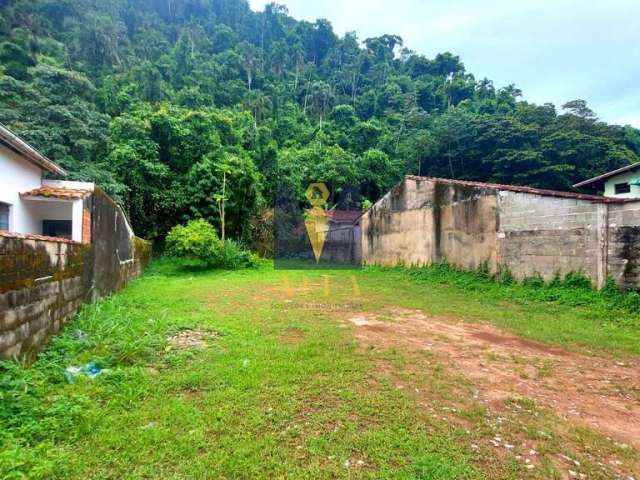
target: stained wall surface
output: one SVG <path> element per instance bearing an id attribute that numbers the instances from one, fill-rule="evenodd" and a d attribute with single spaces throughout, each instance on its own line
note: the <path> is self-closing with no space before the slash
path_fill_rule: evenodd
<path id="1" fill-rule="evenodd" d="M 580 272 L 588 276 L 596 286 L 603 286 L 609 276 L 624 288 L 640 288 L 640 232 L 640 202 L 591 198 L 570 194 L 558 195 L 500 188 L 496 186 L 472 186 L 459 182 L 422 177 L 407 177 L 369 210 L 361 219 L 363 262 L 371 264 L 394 265 L 400 263 L 407 265 L 426 265 L 438 262 L 446 262 L 467 269 L 485 267 L 494 272 L 501 268 L 509 271 L 517 278 L 540 276 L 547 280 L 573 272 Z"/>

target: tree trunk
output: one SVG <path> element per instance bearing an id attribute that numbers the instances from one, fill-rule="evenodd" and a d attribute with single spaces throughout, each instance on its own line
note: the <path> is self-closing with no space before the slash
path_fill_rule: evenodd
<path id="1" fill-rule="evenodd" d="M 223 172 L 223 188 L 221 206 L 222 204 L 221 211 L 221 238 L 224 243 L 225 239 L 225 205 L 226 183 L 226 172 Z"/>

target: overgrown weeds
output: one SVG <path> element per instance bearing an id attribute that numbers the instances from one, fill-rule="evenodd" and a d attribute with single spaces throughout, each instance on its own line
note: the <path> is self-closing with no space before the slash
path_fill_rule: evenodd
<path id="1" fill-rule="evenodd" d="M 551 282 L 546 282 L 539 276 L 530 277 L 518 282 L 507 269 L 499 269 L 497 273 L 490 273 L 486 267 L 473 271 L 466 271 L 445 263 L 439 263 L 427 267 L 389 268 L 395 271 L 404 271 L 415 283 L 433 282 L 451 285 L 470 291 L 480 291 L 492 296 L 519 301 L 553 302 L 569 306 L 587 306 L 594 309 L 613 310 L 618 312 L 622 310 L 631 313 L 640 313 L 640 293 L 633 291 L 623 291 L 617 287 L 613 279 L 609 278 L 604 288 L 600 290 L 593 289 L 590 279 L 578 272 L 569 273 L 563 278 L 558 274 Z"/>

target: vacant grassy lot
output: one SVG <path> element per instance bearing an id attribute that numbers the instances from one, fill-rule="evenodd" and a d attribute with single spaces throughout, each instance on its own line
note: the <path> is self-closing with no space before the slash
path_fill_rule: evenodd
<path id="1" fill-rule="evenodd" d="M 192 272 L 160 260 L 122 293 L 84 309 L 32 367 L 24 369 L 8 362 L 0 365 L 0 478 L 403 478 L 408 479 L 637 478 L 640 399 L 640 330 L 635 297 L 595 293 L 578 286 L 542 287 L 493 284 L 474 275 L 456 273 L 440 268 L 407 271 L 368 268 L 360 271 L 275 271 L 270 268 L 237 272 Z M 79 377 L 73 385 L 66 382 L 64 369 L 93 361 L 106 370 L 94 379 Z"/>

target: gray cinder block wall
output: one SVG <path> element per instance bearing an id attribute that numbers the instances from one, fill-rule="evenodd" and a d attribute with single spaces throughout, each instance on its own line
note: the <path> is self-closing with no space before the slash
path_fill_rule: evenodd
<path id="1" fill-rule="evenodd" d="M 88 246 L 61 241 L 56 242 L 24 239 L 0 236 L 0 357 L 31 358 L 37 353 L 48 338 L 59 330 L 66 319 L 76 312 L 84 300 L 90 286 L 87 274 L 92 261 L 92 248 Z"/>
<path id="2" fill-rule="evenodd" d="M 52 240 L 45 237 L 13 235 L 6 233 L 0 233 L 0 358 L 14 358 L 31 361 L 44 346 L 49 338 L 60 330 L 64 323 L 74 316 L 82 304 L 122 288 L 130 278 L 138 276 L 150 258 L 151 246 L 148 242 L 133 236 L 121 210 L 104 193 L 97 191 L 92 197 L 93 216 L 91 230 L 95 242 L 84 244 L 63 240 Z"/>
<path id="3" fill-rule="evenodd" d="M 640 201 L 602 197 L 521 187 L 409 176 L 372 207 L 361 219 L 362 237 L 362 256 L 365 263 L 390 265 L 401 263 L 408 265 L 424 265 L 445 261 L 463 268 L 476 269 L 485 263 L 492 272 L 505 267 L 518 279 L 538 275 L 547 280 L 573 272 L 581 272 L 591 278 L 594 286 L 602 287 L 609 275 L 623 288 L 640 288 L 640 228 Z"/>

